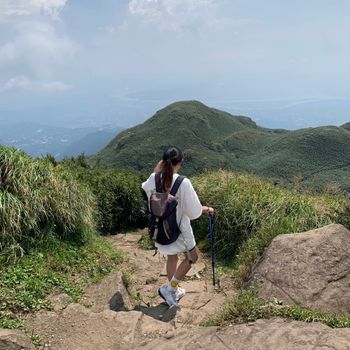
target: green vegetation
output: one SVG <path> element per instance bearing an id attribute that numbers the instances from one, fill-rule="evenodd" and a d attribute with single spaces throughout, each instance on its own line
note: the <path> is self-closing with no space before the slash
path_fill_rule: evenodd
<path id="1" fill-rule="evenodd" d="M 350 190 L 350 186 L 348 174 L 350 169 L 349 163 L 350 159 L 350 131 L 342 127 L 328 126 L 323 127 L 302 129 L 282 135 L 271 142 L 250 158 L 246 159 L 249 168 L 259 175 L 266 177 L 273 177 L 291 180 L 293 176 L 298 176 L 304 188 L 308 187 L 321 191 L 329 184 L 335 185 L 343 189 Z"/>
<path id="2" fill-rule="evenodd" d="M 96 214 L 94 197 L 87 187 L 75 180 L 68 170 L 55 168 L 49 160 L 34 160 L 22 152 L 0 146 L 0 253 L 2 258 L 14 259 L 20 256 L 33 245 L 35 246 L 37 241 L 44 240 L 48 234 L 53 234 L 60 238 L 83 243 L 87 241 L 95 230 L 95 222 L 94 218 Z"/>
<path id="3" fill-rule="evenodd" d="M 29 254 L 19 259 L 14 263 L 1 265 L 0 270 L 1 277 L 0 282 L 0 327 L 11 328 L 23 328 L 23 323 L 17 318 L 20 313 L 43 309 L 51 306 L 46 296 L 52 293 L 66 293 L 75 301 L 79 301 L 85 286 L 90 282 L 97 280 L 110 271 L 123 261 L 123 255 L 117 251 L 105 240 L 100 237 L 94 237 L 89 243 L 82 247 L 73 243 L 64 242 L 53 236 L 48 236 L 44 242 Z"/>
<path id="4" fill-rule="evenodd" d="M 259 179 L 255 176 L 246 174 L 240 174 L 224 171 L 218 172 L 209 172 L 193 179 L 194 184 L 203 203 L 213 206 L 216 210 L 215 221 L 216 250 L 218 257 L 234 264 L 236 276 L 242 281 L 249 275 L 251 268 L 274 237 L 279 234 L 295 232 L 301 232 L 323 226 L 333 222 L 342 223 L 349 228 L 350 208 L 346 198 L 327 195 L 314 195 L 300 194 L 288 190 L 276 188 L 272 185 Z M 204 241 L 204 246 L 208 244 L 208 219 L 203 217 L 196 224 L 194 231 L 198 240 Z"/>
<path id="5" fill-rule="evenodd" d="M 52 234 L 64 240 L 79 242 L 84 245 L 97 230 L 107 233 L 132 227 L 144 227 L 146 220 L 146 214 L 147 208 L 143 193 L 140 187 L 141 178 L 137 175 L 125 172 L 92 168 L 87 165 L 84 156 L 58 163 L 50 156 L 43 159 L 33 159 L 22 152 L 0 146 L 0 259 L 15 259 L 27 252 L 40 241 L 45 240 L 47 235 Z"/>
<path id="6" fill-rule="evenodd" d="M 234 117 L 229 114 L 206 106 L 199 102 L 193 101 L 174 103 L 159 111 L 151 118 L 144 123 L 121 133 L 104 149 L 92 159 L 102 166 L 137 170 L 147 174 L 152 171 L 162 155 L 165 148 L 171 144 L 181 147 L 184 151 L 186 160 L 183 169 L 186 175 L 190 175 L 206 169 L 217 169 L 221 167 L 233 167 L 239 163 L 239 154 L 232 153 L 229 138 L 235 132 L 245 132 L 247 137 L 250 133 L 254 135 L 264 133 L 264 129 L 258 127 L 251 119 L 244 117 Z M 266 132 L 266 138 L 270 135 Z M 231 151 L 228 153 L 226 147 Z"/>
<path id="7" fill-rule="evenodd" d="M 126 171 L 121 171 L 91 167 L 86 162 L 85 157 L 82 155 L 75 159 L 65 160 L 58 165 L 58 169 L 69 169 L 70 171 L 78 181 L 84 183 L 91 191 L 94 195 L 97 201 L 97 229 L 103 233 L 107 233 L 134 228 L 142 228 L 146 226 L 148 210 L 144 193 L 141 187 L 142 176 Z"/>
<path id="8" fill-rule="evenodd" d="M 236 116 L 208 107 L 197 101 L 184 101 L 174 103 L 157 112 L 152 118 L 137 126 L 123 131 L 95 156 L 90 161 L 105 167 L 140 171 L 148 175 L 157 163 L 167 145 L 176 145 L 183 149 L 185 154 L 185 161 L 182 171 L 187 176 L 196 175 L 206 170 L 215 170 L 222 169 L 251 172 L 268 179 L 274 179 L 278 184 L 289 185 L 297 178 L 301 188 L 322 191 L 326 188 L 329 192 L 350 191 L 350 183 L 348 175 L 350 170 L 350 129 L 348 123 L 340 127 L 328 126 L 291 131 L 280 129 L 270 129 L 259 127 L 248 117 Z"/>
<path id="9" fill-rule="evenodd" d="M 96 235 L 96 229 L 108 233 L 112 230 L 126 229 L 132 226 L 144 226 L 146 215 L 146 204 L 140 186 L 141 177 L 131 173 L 91 168 L 86 164 L 84 156 L 58 163 L 51 155 L 41 159 L 34 159 L 17 150 L 0 147 L 0 327 L 26 329 L 20 318 L 20 314 L 51 307 L 47 296 L 52 293 L 67 293 L 75 302 L 79 300 L 86 285 L 100 278 L 118 265 L 122 260 L 121 253 L 115 250 L 107 241 Z"/>
<path id="10" fill-rule="evenodd" d="M 224 306 L 218 314 L 204 323 L 205 326 L 223 326 L 229 324 L 251 322 L 261 318 L 268 319 L 274 317 L 280 317 L 307 322 L 321 322 L 333 328 L 341 328 L 350 327 L 350 315 L 337 315 L 324 312 L 317 312 L 301 308 L 297 306 L 283 306 L 281 302 L 275 299 L 268 301 L 258 297 L 256 293 L 253 289 L 243 291 L 235 298 Z"/>
<path id="11" fill-rule="evenodd" d="M 150 237 L 148 231 L 147 231 L 142 234 L 141 238 L 138 243 L 139 247 L 145 250 L 151 250 L 155 248 L 154 243 Z"/>
<path id="12" fill-rule="evenodd" d="M 350 132 L 348 126 L 315 128 L 293 131 L 265 129 L 257 126 L 250 118 L 235 116 L 209 108 L 198 102 L 182 102 L 170 105 L 141 125 L 123 132 L 104 149 L 94 160 L 104 166 L 125 168 L 149 173 L 157 162 L 167 144 L 178 144 L 185 152 L 184 173 L 198 175 L 192 180 L 202 202 L 215 208 L 215 219 L 216 252 L 219 259 L 233 267 L 233 274 L 240 283 L 246 280 L 254 264 L 274 237 L 280 234 L 305 231 L 334 222 L 350 227 L 350 205 L 341 194 L 344 189 L 350 189 L 347 183 L 350 157 Z M 63 292 L 78 301 L 86 284 L 99 278 L 122 261 L 122 256 L 100 237 L 96 237 L 96 231 L 107 234 L 116 231 L 145 226 L 147 221 L 147 205 L 140 185 L 145 176 L 123 170 L 102 169 L 88 164 L 84 156 L 57 162 L 51 156 L 34 160 L 21 151 L 0 147 L 0 327 L 17 328 L 25 327 L 18 314 L 51 307 L 47 297 L 50 293 Z M 281 306 L 278 301 L 266 301 L 257 297 L 253 290 L 244 291 L 219 315 L 208 323 L 221 325 L 227 322 L 245 322 L 267 317 L 278 316 L 309 321 L 321 321 L 333 327 L 350 326 L 347 316 L 336 316 L 304 310 L 297 307 Z M 201 246 L 207 249 L 209 244 L 208 219 L 204 216 L 195 223 L 194 231 Z M 220 168 L 251 171 L 274 179 L 278 187 L 253 175 L 221 170 L 209 170 L 199 175 L 202 170 Z M 132 271 L 123 271 L 123 281 L 129 288 L 133 286 Z M 145 249 L 151 249 L 153 245 L 146 233 L 138 244 Z M 328 192 L 322 195 L 304 191 L 308 185 L 318 189 L 327 188 Z M 293 182 L 296 187 L 284 190 L 280 179 Z"/>
<path id="13" fill-rule="evenodd" d="M 124 270 L 122 273 L 122 280 L 124 285 L 127 289 L 131 288 L 134 284 L 135 283 L 133 274 L 134 272 L 134 270 L 132 269 L 127 269 L 129 270 Z"/>

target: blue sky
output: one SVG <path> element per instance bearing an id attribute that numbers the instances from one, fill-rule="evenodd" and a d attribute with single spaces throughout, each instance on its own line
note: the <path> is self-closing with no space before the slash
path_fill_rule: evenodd
<path id="1" fill-rule="evenodd" d="M 173 101 L 196 99 L 206 104 L 232 113 L 250 116 L 262 126 L 296 128 L 329 124 L 338 125 L 350 121 L 350 40 L 349 2 L 338 0 L 279 1 L 275 0 L 93 0 L 0 0 L 0 121 L 36 121 L 54 125 L 74 126 L 111 124 L 128 127 L 142 121 Z"/>

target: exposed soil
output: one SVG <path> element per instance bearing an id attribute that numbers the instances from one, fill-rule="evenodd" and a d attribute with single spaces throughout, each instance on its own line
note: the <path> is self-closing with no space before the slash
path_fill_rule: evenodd
<path id="1" fill-rule="evenodd" d="M 44 339 L 45 348 L 55 350 L 69 350 L 164 349 L 168 350 L 191 349 L 231 349 L 272 350 L 276 349 L 291 350 L 331 349 L 346 350 L 350 349 L 350 329 L 333 329 L 318 323 L 311 324 L 297 321 L 286 321 L 278 318 L 270 320 L 259 320 L 253 323 L 231 326 L 221 329 L 214 327 L 201 327 L 200 323 L 216 312 L 227 299 L 235 295 L 232 281 L 228 278 L 223 279 L 220 291 L 213 288 L 211 280 L 211 263 L 202 256 L 196 268 L 197 274 L 192 270 L 181 285 L 186 291 L 186 296 L 180 301 L 181 309 L 169 308 L 158 295 L 157 288 L 167 281 L 165 274 L 165 257 L 153 255 L 153 251 L 142 250 L 138 246 L 139 234 L 128 234 L 109 237 L 112 243 L 129 255 L 129 261 L 122 266 L 127 271 L 132 271 L 133 282 L 128 289 L 124 285 L 121 272 L 113 272 L 98 283 L 87 288 L 85 296 L 80 304 L 69 303 L 69 298 L 63 295 L 54 297 L 55 304 L 54 311 L 42 311 L 28 318 L 27 324 Z"/>
<path id="2" fill-rule="evenodd" d="M 141 234 L 120 234 L 108 238 L 111 243 L 126 253 L 129 258 L 127 262 L 123 264 L 123 270 L 132 278 L 131 284 L 126 288 L 121 271 L 113 272 L 97 283 L 88 287 L 80 304 L 70 303 L 66 295 L 59 295 L 52 298 L 54 305 L 54 311 L 41 311 L 29 317 L 26 321 L 32 329 L 43 338 L 46 348 L 58 350 L 65 349 L 128 349 L 142 346 L 155 338 L 164 337 L 169 339 L 175 336 L 175 332 L 182 328 L 198 327 L 201 322 L 214 314 L 227 299 L 235 294 L 232 281 L 227 278 L 219 290 L 212 285 L 211 270 L 211 263 L 202 256 L 190 271 L 180 286 L 186 290 L 186 295 L 180 300 L 180 308 L 171 308 L 158 296 L 158 288 L 167 281 L 165 267 L 166 257 L 158 254 L 154 257 L 154 251 L 139 248 L 138 244 Z"/>

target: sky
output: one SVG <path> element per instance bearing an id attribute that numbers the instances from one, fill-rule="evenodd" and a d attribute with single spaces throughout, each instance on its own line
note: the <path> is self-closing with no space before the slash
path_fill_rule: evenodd
<path id="1" fill-rule="evenodd" d="M 290 1 L 268 0 L 12 0 L 0 0 L 0 122 L 36 122 L 60 126 L 95 126 L 107 124 L 128 127 L 144 121 L 166 105 L 179 100 L 198 100 L 210 106 L 236 114 L 249 116 L 261 126 L 291 129 L 322 125 L 339 125 L 350 121 L 350 22 L 348 18 L 350 2 L 343 0 L 298 0 Z"/>

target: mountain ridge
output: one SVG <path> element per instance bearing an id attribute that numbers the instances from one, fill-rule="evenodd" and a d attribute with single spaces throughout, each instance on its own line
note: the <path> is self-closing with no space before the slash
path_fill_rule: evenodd
<path id="1" fill-rule="evenodd" d="M 122 132 L 92 159 L 98 160 L 100 166 L 123 168 L 140 171 L 146 174 L 152 171 L 161 156 L 164 149 L 169 145 L 177 145 L 184 150 L 185 160 L 182 171 L 185 175 L 193 175 L 208 169 L 216 169 L 220 168 L 254 173 L 265 178 L 278 178 L 291 182 L 296 176 L 307 186 L 320 189 L 329 184 L 350 190 L 346 174 L 350 168 L 350 122 L 339 127 L 335 126 L 325 126 L 293 130 L 264 128 L 256 124 L 251 118 L 244 116 L 235 116 L 223 111 L 209 107 L 198 101 L 180 101 L 171 104 L 158 111 L 150 118 L 141 124 Z"/>

